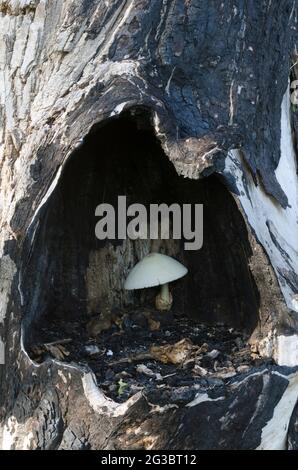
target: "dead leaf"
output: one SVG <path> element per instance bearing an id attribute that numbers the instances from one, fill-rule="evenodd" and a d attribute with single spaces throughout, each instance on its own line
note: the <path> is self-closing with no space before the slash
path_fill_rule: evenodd
<path id="1" fill-rule="evenodd" d="M 63 345 L 59 344 L 55 345 L 51 344 L 44 344 L 46 351 L 50 352 L 53 357 L 58 360 L 62 360 L 70 354 L 69 352 Z"/>
<path id="2" fill-rule="evenodd" d="M 55 341 L 48 343 L 40 344 L 35 346 L 31 349 L 33 356 L 34 360 L 38 361 L 42 359 L 43 355 L 47 352 L 49 353 L 55 358 L 59 360 L 63 360 L 64 358 L 70 354 L 70 352 L 62 345 L 73 341 L 69 338 L 65 339 L 63 339 Z"/>
<path id="3" fill-rule="evenodd" d="M 192 344 L 191 339 L 185 338 L 174 344 L 170 344 L 159 346 L 152 346 L 150 349 L 150 353 L 154 359 L 166 364 L 169 363 L 175 364 L 177 365 L 182 364 L 189 359 L 192 354 L 200 348 Z"/>

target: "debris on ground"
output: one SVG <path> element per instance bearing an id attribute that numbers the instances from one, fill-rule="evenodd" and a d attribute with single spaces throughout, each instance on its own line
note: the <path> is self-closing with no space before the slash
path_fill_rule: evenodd
<path id="1" fill-rule="evenodd" d="M 153 309 L 134 308 L 120 312 L 102 315 L 97 315 L 87 321 L 86 318 L 65 321 L 61 316 L 57 317 L 51 316 L 49 322 L 38 329 L 29 355 L 37 362 L 41 362 L 50 356 L 65 361 L 89 366 L 95 374 L 98 385 L 107 396 L 119 402 L 123 402 L 141 390 L 151 405 L 158 406 L 178 405 L 192 401 L 198 392 L 223 385 L 227 381 L 232 380 L 236 374 L 246 373 L 253 367 L 271 361 L 260 358 L 256 350 L 252 351 L 247 342 L 249 336 L 235 328 L 221 324 L 204 324 L 176 313 L 166 312 L 160 313 Z M 71 339 L 59 340 L 63 333 L 70 335 Z"/>
<path id="2" fill-rule="evenodd" d="M 41 358 L 45 355 L 49 355 L 47 353 L 54 358 L 61 361 L 65 359 L 70 353 L 63 345 L 71 342 L 72 341 L 69 337 L 69 339 L 63 339 L 49 343 L 38 344 L 32 348 L 32 351 L 36 357 L 37 358 Z"/>
<path id="3" fill-rule="evenodd" d="M 208 371 L 202 367 L 197 364 L 195 364 L 194 369 L 193 367 L 192 372 L 196 375 L 198 375 L 203 377 L 207 375 L 208 373 Z"/>
<path id="4" fill-rule="evenodd" d="M 207 353 L 207 357 L 210 357 L 212 359 L 216 359 L 220 354 L 220 352 L 218 350 L 214 349 L 213 350 Z"/>
<path id="5" fill-rule="evenodd" d="M 191 340 L 187 338 L 184 338 L 176 343 L 157 346 L 155 345 L 151 346 L 150 351 L 152 358 L 161 362 L 165 364 L 171 363 L 172 364 L 178 365 L 182 364 L 200 349 L 198 346 L 194 346 Z"/>
<path id="6" fill-rule="evenodd" d="M 150 331 L 158 331 L 160 328 L 160 322 L 158 321 L 153 320 L 152 318 L 148 318 L 148 323 Z"/>
<path id="7" fill-rule="evenodd" d="M 160 373 L 155 373 L 149 368 L 145 365 L 143 364 L 139 364 L 136 366 L 136 370 L 138 373 L 142 373 L 150 377 L 152 377 L 156 379 L 157 380 L 162 381 L 163 379 L 163 378 Z"/>
<path id="8" fill-rule="evenodd" d="M 101 352 L 99 348 L 96 344 L 88 344 L 90 345 L 86 345 L 85 348 L 86 352 L 90 355 L 94 355 L 102 353 Z"/>

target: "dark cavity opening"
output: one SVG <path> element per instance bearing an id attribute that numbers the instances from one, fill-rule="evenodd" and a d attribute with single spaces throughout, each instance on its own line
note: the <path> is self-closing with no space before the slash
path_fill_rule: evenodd
<path id="1" fill-rule="evenodd" d="M 95 225 L 98 219 L 95 215 L 95 207 L 103 202 L 117 206 L 117 195 L 126 195 L 128 204 L 138 202 L 147 206 L 152 203 L 200 203 L 204 205 L 204 241 L 202 249 L 195 251 L 184 251 L 184 241 L 171 240 L 162 242 L 159 250 L 181 261 L 190 271 L 185 277 L 171 284 L 173 299 L 173 312 L 177 315 L 191 318 L 205 324 L 223 323 L 250 334 L 258 323 L 259 295 L 249 268 L 249 259 L 252 254 L 245 223 L 233 198 L 220 179 L 214 175 L 202 180 L 191 180 L 178 176 L 172 164 L 167 158 L 153 132 L 148 115 L 140 111 L 135 114 L 126 113 L 102 126 L 96 128 L 86 137 L 82 146 L 71 157 L 57 187 L 40 219 L 31 255 L 23 276 L 26 280 L 25 299 L 26 316 L 25 321 L 27 342 L 31 342 L 42 329 L 50 330 L 52 324 L 60 320 L 66 327 L 62 336 L 68 336 L 68 331 L 76 321 L 86 322 L 108 310 L 112 312 L 136 306 L 148 306 L 153 308 L 156 288 L 130 292 L 124 291 L 123 284 L 128 273 L 137 261 L 151 250 L 150 240 L 132 241 L 128 240 L 100 241 L 95 237 Z"/>

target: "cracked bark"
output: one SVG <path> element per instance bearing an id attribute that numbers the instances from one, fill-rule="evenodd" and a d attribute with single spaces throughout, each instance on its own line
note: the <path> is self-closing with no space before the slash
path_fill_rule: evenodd
<path id="1" fill-rule="evenodd" d="M 298 285 L 297 206 L 297 160 L 287 87 L 292 54 L 297 37 L 297 1 L 271 2 L 214 1 L 124 0 L 101 2 L 92 1 L 0 0 L 0 202 L 0 252 L 0 334 L 5 346 L 5 364 L 0 367 L 1 432 L 4 447 L 31 448 L 182 448 L 226 448 L 287 447 L 287 434 L 269 434 L 282 415 L 286 430 L 296 401 L 292 395 L 284 412 L 283 398 L 296 389 Z M 50 360 L 38 367 L 30 360 L 23 347 L 22 326 L 30 326 L 23 302 L 27 295 L 26 279 L 21 276 L 38 223 L 42 220 L 55 185 L 59 184 L 63 168 L 91 129 L 126 110 L 137 108 L 147 109 L 152 117 L 154 131 L 179 174 L 193 178 L 203 177 L 215 172 L 221 174 L 247 220 L 254 253 L 251 270 L 258 276 L 264 307 L 254 339 L 265 354 L 273 355 L 280 365 L 263 371 L 251 371 L 248 378 L 238 377 L 227 386 L 224 399 L 221 390 L 213 392 L 190 408 L 164 410 L 158 414 L 140 395 L 124 406 L 108 401 L 95 386 L 90 371 Z M 248 393 L 250 406 L 234 405 L 233 414 L 228 405 Z M 295 413 L 290 424 L 290 447 L 296 446 Z M 166 423 L 176 430 L 171 438 L 165 435 Z M 239 425 L 245 433 L 244 440 L 232 431 Z M 226 425 L 210 427 L 208 417 L 217 424 L 222 418 Z M 136 423 L 141 429 L 141 437 L 134 438 Z M 153 435 L 151 441 L 144 438 L 147 431 Z"/>

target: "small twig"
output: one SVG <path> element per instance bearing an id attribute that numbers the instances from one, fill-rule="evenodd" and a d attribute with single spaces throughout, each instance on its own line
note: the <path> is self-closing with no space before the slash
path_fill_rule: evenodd
<path id="1" fill-rule="evenodd" d="M 175 371 L 174 373 L 168 374 L 164 376 L 162 376 L 162 379 L 165 379 L 171 377 L 175 375 L 177 375 L 177 374 Z"/>
<path id="2" fill-rule="evenodd" d="M 43 343 L 43 344 L 45 347 L 58 345 L 62 344 L 66 344 L 72 342 L 72 339 L 71 338 L 67 338 L 67 339 L 58 340 L 51 342 L 47 343 Z"/>
<path id="3" fill-rule="evenodd" d="M 137 355 L 119 359 L 120 360 L 114 361 L 109 363 L 111 366 L 123 363 L 130 363 L 134 362 L 139 361 L 150 359 L 154 359 L 154 357 L 149 353 L 143 353 Z"/>

